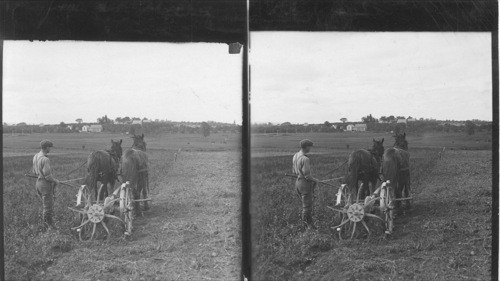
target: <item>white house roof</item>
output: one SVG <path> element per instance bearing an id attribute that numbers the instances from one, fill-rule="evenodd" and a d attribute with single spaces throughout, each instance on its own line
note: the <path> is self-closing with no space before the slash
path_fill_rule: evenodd
<path id="1" fill-rule="evenodd" d="M 355 124 L 354 127 L 359 128 L 365 128 L 368 126 L 366 124 L 362 123 L 358 124 Z"/>
<path id="2" fill-rule="evenodd" d="M 397 123 L 406 123 L 406 119 L 399 119 L 398 118 Z"/>

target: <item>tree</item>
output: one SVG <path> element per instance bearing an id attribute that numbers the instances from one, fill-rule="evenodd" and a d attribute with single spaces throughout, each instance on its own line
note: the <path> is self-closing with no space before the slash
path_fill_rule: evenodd
<path id="1" fill-rule="evenodd" d="M 123 121 L 121 117 L 116 117 L 115 120 L 116 123 L 121 123 Z"/>
<path id="2" fill-rule="evenodd" d="M 202 122 L 201 125 L 201 131 L 204 137 L 208 137 L 210 134 L 210 129 L 211 129 L 210 125 L 206 122 Z"/>
<path id="3" fill-rule="evenodd" d="M 111 123 L 111 120 L 108 119 L 107 115 L 106 115 L 102 117 L 97 119 L 97 122 L 100 124 L 107 124 Z"/>
<path id="4" fill-rule="evenodd" d="M 398 116 L 397 119 L 407 119 L 403 116 Z"/>
<path id="5" fill-rule="evenodd" d="M 80 124 L 84 121 L 80 118 L 79 118 L 75 120 L 78 124 Z"/>
<path id="6" fill-rule="evenodd" d="M 466 131 L 468 135 L 471 135 L 475 134 L 476 127 L 475 123 L 471 122 L 473 121 L 467 120 L 465 123 Z"/>
<path id="7" fill-rule="evenodd" d="M 343 123 L 347 122 L 348 119 L 346 118 L 342 118 L 340 119 Z"/>
<path id="8" fill-rule="evenodd" d="M 60 122 L 59 126 L 62 128 L 66 128 L 66 124 L 64 122 Z"/>
<path id="9" fill-rule="evenodd" d="M 367 124 L 370 123 L 375 123 L 377 120 L 371 115 L 373 114 L 370 114 L 365 117 L 362 117 L 362 122 Z"/>
<path id="10" fill-rule="evenodd" d="M 332 125 L 330 122 L 326 121 L 324 122 L 324 126 L 329 127 L 333 126 Z"/>
<path id="11" fill-rule="evenodd" d="M 387 121 L 390 122 L 395 122 L 396 120 L 396 119 L 393 115 L 389 115 L 391 116 L 387 117 Z"/>
<path id="12" fill-rule="evenodd" d="M 285 122 L 280 125 L 281 126 L 289 126 L 292 124 L 289 122 Z"/>
<path id="13" fill-rule="evenodd" d="M 381 116 L 380 119 L 380 121 L 387 122 L 388 121 L 386 116 Z"/>
<path id="14" fill-rule="evenodd" d="M 122 117 L 122 121 L 127 123 L 131 121 L 131 118 L 127 116 L 123 118 Z"/>

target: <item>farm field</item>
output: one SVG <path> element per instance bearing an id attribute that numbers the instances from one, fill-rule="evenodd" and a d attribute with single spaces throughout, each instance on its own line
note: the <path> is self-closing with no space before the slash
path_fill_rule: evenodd
<path id="1" fill-rule="evenodd" d="M 54 175 L 60 179 L 78 178 L 84 175 L 84 167 L 71 174 L 67 174 L 81 165 L 92 150 L 109 148 L 111 139 L 123 139 L 122 148 L 132 147 L 132 140 L 126 135 L 80 133 L 82 134 L 61 134 L 3 135 L 3 160 L 4 246 L 6 280 L 236 280 L 240 271 L 240 217 L 239 213 L 240 195 L 240 134 L 214 134 L 206 138 L 199 135 L 178 134 L 154 137 L 146 136 L 150 166 L 150 186 L 153 202 L 150 210 L 134 220 L 134 229 L 131 239 L 124 240 L 119 223 L 109 224 L 111 237 L 105 241 L 102 229 L 97 241 L 79 242 L 75 232 L 69 229 L 74 225 L 74 213 L 67 208 L 75 205 L 76 188 L 59 186 L 55 206 L 55 218 L 57 229 L 41 232 L 39 228 L 41 203 L 34 190 L 34 180 L 23 176 L 30 169 L 33 155 L 39 151 L 38 145 L 41 139 L 49 138 L 56 144 L 50 155 Z"/>
<path id="2" fill-rule="evenodd" d="M 408 135 L 413 203 L 411 210 L 395 218 L 395 232 L 387 239 L 382 238 L 383 226 L 368 217 L 368 223 L 374 232 L 368 239 L 364 229 L 357 232 L 357 239 L 341 241 L 330 227 L 339 223 L 338 215 L 326 207 L 334 205 L 335 195 L 338 189 L 321 185 L 315 189 L 314 216 L 318 230 L 305 230 L 300 221 L 301 203 L 295 192 L 294 179 L 282 176 L 287 172 L 291 172 L 292 155 L 299 150 L 298 144 L 301 139 L 308 138 L 315 143 L 310 157 L 314 176 L 321 179 L 344 176 L 346 166 L 332 174 L 328 173 L 344 162 L 351 151 L 361 148 L 370 148 L 372 139 L 385 138 L 384 146 L 388 148 L 395 142 L 390 134 L 358 133 L 345 132 L 279 135 L 252 135 L 252 222 L 253 272 L 255 280 L 489 280 L 491 266 L 492 168 L 491 136 L 482 131 L 471 136 L 463 134 L 437 134 Z M 447 148 L 440 159 L 439 154 L 443 147 Z"/>

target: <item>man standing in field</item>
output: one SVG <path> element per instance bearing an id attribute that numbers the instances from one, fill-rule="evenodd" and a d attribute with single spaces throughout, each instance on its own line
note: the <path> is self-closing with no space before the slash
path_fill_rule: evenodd
<path id="1" fill-rule="evenodd" d="M 33 161 L 33 167 L 32 172 L 37 176 L 38 176 L 35 187 L 38 194 L 42 201 L 43 207 L 43 222 L 49 227 L 54 228 L 53 218 L 53 207 L 55 195 L 55 188 L 59 181 L 52 176 L 50 162 L 49 158 L 47 156 L 53 146 L 52 142 L 48 140 L 42 140 L 40 144 L 42 150 L 34 156 Z"/>
<path id="2" fill-rule="evenodd" d="M 307 155 L 310 151 L 313 144 L 311 140 L 305 139 L 300 142 L 301 150 L 293 156 L 293 173 L 298 175 L 295 185 L 296 189 L 298 193 L 301 198 L 302 204 L 302 221 L 310 228 L 315 228 L 312 219 L 313 198 L 313 194 L 314 188 L 318 181 L 318 180 L 311 176 L 311 170 L 310 161 Z"/>

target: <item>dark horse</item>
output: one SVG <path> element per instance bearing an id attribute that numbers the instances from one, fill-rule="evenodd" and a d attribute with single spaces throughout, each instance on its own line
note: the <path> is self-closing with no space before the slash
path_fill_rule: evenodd
<path id="1" fill-rule="evenodd" d="M 121 173 L 122 182 L 129 181 L 134 199 L 135 200 L 140 199 L 141 191 L 145 200 L 147 198 L 148 186 L 149 182 L 148 177 L 148 157 L 146 153 L 146 144 L 144 140 L 144 134 L 140 135 L 133 135 L 134 142 L 132 148 L 125 150 L 121 159 Z M 134 202 L 134 212 L 136 215 L 139 210 L 139 202 Z M 144 208 L 145 210 L 149 209 L 148 201 L 144 201 Z"/>
<path id="2" fill-rule="evenodd" d="M 351 196 L 351 200 L 355 200 L 357 197 L 359 187 L 357 182 L 362 181 L 363 191 L 360 195 L 360 199 L 362 199 L 366 196 L 370 195 L 374 192 L 379 176 L 379 172 L 381 163 L 381 159 L 384 152 L 384 148 L 383 145 L 384 139 L 378 140 L 373 139 L 373 144 L 372 148 L 367 150 L 365 149 L 356 150 L 349 155 L 348 164 L 348 171 L 345 180 L 346 183 L 349 188 Z"/>
<path id="3" fill-rule="evenodd" d="M 122 155 L 122 147 L 121 149 L 122 140 L 118 141 L 111 140 L 111 149 L 92 152 L 87 159 L 87 176 L 86 178 L 87 184 L 93 192 L 94 196 L 100 200 L 102 200 L 114 191 L 113 190 L 117 176 L 119 160 Z M 98 189 L 97 184 L 98 180 L 103 186 L 98 197 L 97 197 Z"/>
<path id="4" fill-rule="evenodd" d="M 398 134 L 394 135 L 395 141 L 394 147 L 385 150 L 382 163 L 382 173 L 385 181 L 390 180 L 393 190 L 395 198 L 406 198 L 410 197 L 410 168 L 409 170 L 410 155 L 408 151 L 408 143 L 406 139 L 406 133 L 402 134 Z M 410 201 L 406 201 L 406 208 L 410 208 Z M 400 201 L 395 201 L 395 207 L 398 208 Z"/>

